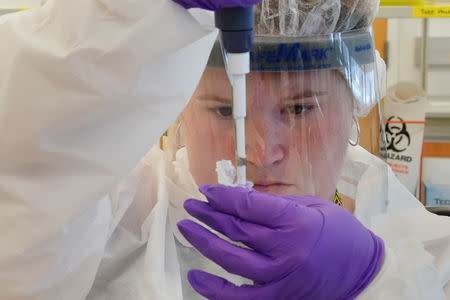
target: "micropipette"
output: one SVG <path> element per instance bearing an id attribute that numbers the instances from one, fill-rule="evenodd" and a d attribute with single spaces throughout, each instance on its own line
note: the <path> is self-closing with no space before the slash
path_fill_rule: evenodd
<path id="1" fill-rule="evenodd" d="M 250 72 L 250 52 L 253 42 L 253 29 L 254 23 L 253 6 L 244 8 L 240 7 L 225 8 L 215 12 L 215 26 L 221 30 L 220 35 L 222 47 L 224 48 L 226 57 L 225 64 L 231 80 L 233 97 L 233 116 L 235 127 L 236 165 L 237 169 L 237 185 L 247 187 L 246 174 L 245 133 L 246 101 L 246 74 Z"/>

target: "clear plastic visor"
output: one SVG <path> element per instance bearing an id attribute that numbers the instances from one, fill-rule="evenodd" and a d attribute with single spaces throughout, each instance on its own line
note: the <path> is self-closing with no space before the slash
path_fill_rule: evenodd
<path id="1" fill-rule="evenodd" d="M 247 77 L 246 155 L 247 163 L 247 179 L 253 182 L 256 190 L 275 194 L 290 195 L 312 194 L 327 198 L 334 197 L 336 184 L 349 142 L 352 124 L 353 100 L 352 93 L 341 73 L 336 70 L 313 70 L 297 72 L 251 72 Z M 186 148 L 190 170 L 197 184 L 217 184 L 216 161 L 229 160 L 235 164 L 235 136 L 232 112 L 232 97 L 231 86 L 224 69 L 207 68 L 195 93 L 180 118 L 180 128 L 183 142 L 179 145 Z"/>
<path id="2" fill-rule="evenodd" d="M 298 46 L 284 47 L 286 55 L 277 61 L 277 45 L 255 49 L 252 55 L 252 71 L 247 75 L 246 151 L 247 180 L 253 182 L 257 191 L 282 195 L 302 195 L 309 194 L 333 200 L 336 192 L 336 187 L 349 145 L 357 136 L 354 124 L 361 105 L 369 109 L 377 93 L 377 87 L 372 44 L 365 34 L 365 39 L 340 39 L 342 35 L 330 35 L 307 44 L 300 41 Z M 210 62 L 193 96 L 176 124 L 176 148 L 184 152 L 189 164 L 189 169 L 197 185 L 217 183 L 216 162 L 229 159 L 235 166 L 235 132 L 232 111 L 232 87 L 225 69 Z"/>

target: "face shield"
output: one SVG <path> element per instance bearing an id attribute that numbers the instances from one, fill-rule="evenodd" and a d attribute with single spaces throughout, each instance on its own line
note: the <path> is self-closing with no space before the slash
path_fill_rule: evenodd
<path id="1" fill-rule="evenodd" d="M 342 169 L 349 144 L 357 141 L 356 118 L 367 113 L 380 97 L 373 40 L 370 33 L 361 31 L 311 37 L 274 37 L 262 36 L 256 37 L 251 56 L 251 71 L 247 76 L 246 154 L 247 180 L 253 182 L 255 189 L 262 192 L 284 195 L 297 195 L 312 194 L 327 199 L 334 199 L 338 179 Z M 193 96 L 177 122 L 174 141 L 176 149 L 185 153 L 190 172 L 197 185 L 217 183 L 216 162 L 229 159 L 235 166 L 235 136 L 232 112 L 232 86 L 224 66 L 225 57 L 218 42 L 212 52 L 205 72 Z"/>

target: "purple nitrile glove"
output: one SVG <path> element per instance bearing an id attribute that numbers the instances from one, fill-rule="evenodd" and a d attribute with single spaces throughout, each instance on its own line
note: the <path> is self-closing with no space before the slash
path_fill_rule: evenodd
<path id="1" fill-rule="evenodd" d="M 261 193 L 243 188 L 214 185 L 205 185 L 199 189 L 208 199 L 209 203 L 191 199 L 185 202 L 185 209 L 193 216 L 235 241 L 241 242 L 254 250 L 243 248 L 232 244 L 220 238 L 195 222 L 184 220 L 178 223 L 179 230 L 188 241 L 204 255 L 215 262 L 229 272 L 254 280 L 254 285 L 236 286 L 226 280 L 199 270 L 191 270 L 187 275 L 192 286 L 197 292 L 210 299 L 234 300 L 238 299 L 352 299 L 365 289 L 381 268 L 384 256 L 384 244 L 382 240 L 367 229 L 351 214 L 344 209 L 333 203 L 314 196 L 279 196 Z"/>
<path id="2" fill-rule="evenodd" d="M 200 8 L 208 10 L 215 11 L 228 7 L 247 7 L 256 4 L 262 0 L 172 0 L 179 4 L 186 9 L 195 8 Z"/>

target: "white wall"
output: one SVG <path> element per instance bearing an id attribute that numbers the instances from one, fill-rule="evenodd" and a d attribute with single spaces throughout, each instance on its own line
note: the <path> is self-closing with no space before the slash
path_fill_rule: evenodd
<path id="1" fill-rule="evenodd" d="M 410 81 L 421 85 L 421 75 L 419 67 L 415 63 L 415 39 L 422 36 L 423 19 L 388 19 L 388 41 L 389 45 L 388 54 L 388 68 L 387 76 L 388 86 L 391 86 L 400 81 Z M 446 116 L 450 117 L 450 66 L 443 68 L 430 68 L 428 73 L 427 80 L 429 105 L 427 111 L 429 116 Z M 448 37 L 450 40 L 450 19 L 429 19 L 429 37 Z M 450 52 L 447 57 L 450 61 Z"/>

